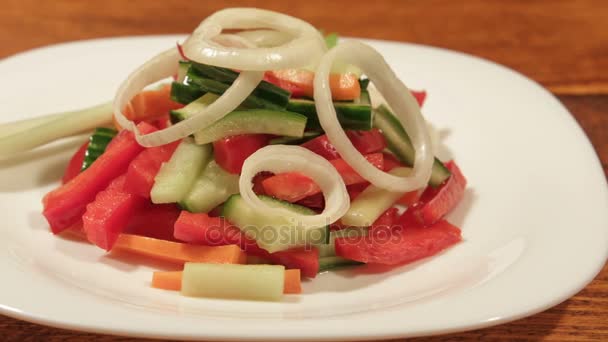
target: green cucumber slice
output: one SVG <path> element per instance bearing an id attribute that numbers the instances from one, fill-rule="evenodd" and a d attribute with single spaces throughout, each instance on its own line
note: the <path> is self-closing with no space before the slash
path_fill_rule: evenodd
<path id="1" fill-rule="evenodd" d="M 330 270 L 351 266 L 363 265 L 364 263 L 336 256 L 330 256 L 328 257 L 323 257 L 319 258 L 319 269 L 318 273 L 324 272 Z"/>
<path id="2" fill-rule="evenodd" d="M 285 111 L 258 109 L 249 110 L 235 111 L 228 114 L 223 118 L 209 126 L 195 133 L 195 137 L 196 143 L 201 144 L 209 143 L 220 139 L 224 137 L 243 134 L 266 134 L 279 135 L 299 138 L 303 137 L 305 127 L 306 127 L 307 118 L 303 115 L 296 113 Z"/>
<path id="3" fill-rule="evenodd" d="M 362 91 L 360 98 L 351 102 L 334 102 L 334 106 L 339 122 L 344 129 L 363 130 L 370 130 L 372 127 L 372 110 L 368 91 Z M 314 101 L 303 99 L 291 99 L 287 106 L 287 110 L 305 115 L 308 118 L 306 130 L 314 131 L 322 130 L 318 117 Z"/>
<path id="4" fill-rule="evenodd" d="M 384 212 L 394 204 L 403 194 L 402 192 L 393 192 L 370 185 L 357 196 L 346 213 L 341 219 L 341 223 L 348 226 L 359 227 L 368 227 Z M 411 168 L 399 167 L 392 169 L 389 173 L 396 176 L 404 177 L 410 174 Z"/>
<path id="5" fill-rule="evenodd" d="M 187 195 L 198 176 L 211 158 L 212 154 L 212 147 L 209 145 L 196 145 L 190 138 L 186 138 L 180 144 L 169 161 L 163 164 L 155 178 L 155 182 L 151 192 L 151 199 L 153 203 L 176 203 L 180 201 Z"/>
<path id="6" fill-rule="evenodd" d="M 219 96 L 211 93 L 207 93 L 198 98 L 190 103 L 184 107 L 180 109 L 170 111 L 170 117 L 172 123 L 176 123 L 186 119 L 194 115 L 202 110 L 208 106 L 216 100 Z"/>
<path id="7" fill-rule="evenodd" d="M 415 153 L 410 138 L 396 117 L 390 111 L 386 106 L 382 105 L 374 110 L 374 118 L 373 125 L 382 131 L 388 146 L 398 159 L 407 165 L 412 167 L 415 157 Z M 429 184 L 434 187 L 438 186 L 446 180 L 451 174 L 439 159 L 435 158 L 432 168 L 432 172 Z"/>
<path id="8" fill-rule="evenodd" d="M 186 79 L 187 73 L 191 65 L 190 61 L 180 60 L 178 66 L 178 71 L 176 79 L 177 84 L 178 83 L 185 83 Z"/>
<path id="9" fill-rule="evenodd" d="M 228 264 L 194 263 L 186 263 L 182 275 L 182 284 L 181 293 L 186 296 L 197 297 L 205 297 L 235 299 L 258 300 L 276 301 L 281 299 L 283 294 L 285 267 L 280 265 L 250 265 Z"/>
<path id="10" fill-rule="evenodd" d="M 93 133 L 89 139 L 89 143 L 86 150 L 85 155 L 81 169 L 82 172 L 87 169 L 100 155 L 104 153 L 108 145 L 111 141 L 117 134 L 117 131 L 111 128 L 100 127 L 95 129 Z"/>
<path id="11" fill-rule="evenodd" d="M 302 144 L 319 136 L 323 134 L 322 132 L 314 131 L 305 131 L 302 137 L 289 137 L 283 136 L 271 139 L 269 142 L 269 145 L 281 145 L 279 144 L 288 145 L 298 145 Z"/>
<path id="12" fill-rule="evenodd" d="M 210 211 L 227 200 L 230 196 L 239 192 L 239 176 L 227 172 L 222 168 L 212 159 L 194 183 L 191 190 L 179 204 L 184 209 L 191 212 L 202 213 L 206 213 Z"/>
<path id="13" fill-rule="evenodd" d="M 172 100 L 179 103 L 187 105 L 188 104 L 203 96 L 204 92 L 202 91 L 196 86 L 174 82 L 173 82 L 171 86 L 171 93 L 170 95 Z"/>
<path id="14" fill-rule="evenodd" d="M 223 209 L 223 216 L 238 227 L 249 237 L 255 239 L 259 246 L 271 253 L 295 247 L 307 245 L 319 245 L 325 243 L 328 231 L 327 226 L 305 229 L 298 225 L 298 223 L 283 216 L 276 216 L 270 215 L 257 211 L 252 208 L 242 199 L 240 195 L 236 194 L 231 196 L 225 203 Z M 295 204 L 279 200 L 266 196 L 259 197 L 270 206 L 281 207 L 287 208 L 295 213 L 313 215 L 315 212 L 308 208 Z"/>

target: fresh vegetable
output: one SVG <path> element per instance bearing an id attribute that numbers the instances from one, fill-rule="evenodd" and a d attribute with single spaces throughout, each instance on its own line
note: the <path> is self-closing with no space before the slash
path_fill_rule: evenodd
<path id="1" fill-rule="evenodd" d="M 404 214 L 403 223 L 408 224 L 413 222 L 425 225 L 432 225 L 443 217 L 457 206 L 463 198 L 467 182 L 459 168 L 452 160 L 445 165 L 452 175 L 437 189 L 429 188 L 422 194 L 420 201 L 408 209 Z"/>
<path id="2" fill-rule="evenodd" d="M 370 225 L 384 212 L 394 204 L 397 200 L 403 196 L 403 192 L 393 192 L 371 185 L 361 192 L 351 204 L 350 208 L 341 219 L 342 223 L 348 226 L 364 227 Z M 408 168 L 395 168 L 389 173 L 392 175 L 403 177 L 408 175 L 412 170 Z"/>
<path id="3" fill-rule="evenodd" d="M 315 73 L 311 71 L 299 69 L 286 69 L 282 70 L 275 70 L 268 72 L 274 78 L 281 81 L 279 84 L 289 83 L 293 87 L 297 87 L 303 95 L 310 98 L 314 98 L 314 87 L 313 82 L 315 78 Z M 360 96 L 361 90 L 357 75 L 348 73 L 350 74 L 331 74 L 329 83 L 332 99 L 338 101 L 347 101 L 356 99 Z"/>
<path id="4" fill-rule="evenodd" d="M 82 166 L 84 160 L 88 145 L 88 141 L 84 142 L 71 158 L 66 169 L 65 168 L 64 174 L 62 178 L 62 185 L 68 182 L 75 177 L 81 172 Z"/>
<path id="5" fill-rule="evenodd" d="M 447 248 L 453 245 L 461 240 L 460 229 L 452 225 L 443 219 L 431 226 L 427 227 L 408 227 L 400 230 L 396 230 L 388 237 L 382 238 L 378 238 L 371 235 L 364 238 L 338 238 L 335 242 L 335 246 L 337 255 L 347 259 L 367 263 L 392 265 L 403 264 L 411 262 L 434 255 Z"/>
<path id="6" fill-rule="evenodd" d="M 164 272 L 160 271 L 153 273 L 152 282 L 152 287 L 160 289 L 176 291 L 180 291 L 182 286 L 182 279 L 183 271 L 174 271 Z M 284 275 L 284 283 L 283 294 L 297 294 L 301 293 L 301 289 L 300 270 L 296 269 L 292 269 L 290 270 L 285 270 Z"/>
<path id="7" fill-rule="evenodd" d="M 339 268 L 350 266 L 362 265 L 364 263 L 356 261 L 336 256 L 325 257 L 319 258 L 319 272 L 323 272 Z"/>
<path id="8" fill-rule="evenodd" d="M 184 139 L 177 148 L 168 162 L 163 164 L 154 179 L 154 184 L 151 190 L 151 199 L 153 203 L 176 203 L 182 200 L 187 195 L 197 178 L 211 158 L 211 145 L 196 145 L 189 139 Z"/>
<path id="9" fill-rule="evenodd" d="M 207 93 L 196 98 L 191 100 L 187 105 L 180 109 L 170 111 L 171 122 L 175 124 L 186 119 L 191 117 L 202 111 L 210 105 L 220 97 L 212 93 Z"/>
<path id="10" fill-rule="evenodd" d="M 319 268 L 319 256 L 317 248 L 310 248 L 300 247 L 287 250 L 271 253 L 270 259 L 275 263 L 283 265 L 288 269 L 300 269 L 302 276 L 313 278 L 317 275 Z"/>
<path id="11" fill-rule="evenodd" d="M 149 148 L 140 153 L 130 164 L 126 173 L 125 190 L 129 192 L 145 198 L 150 198 L 152 189 L 155 182 L 155 178 L 161 167 L 161 165 L 169 160 L 179 145 L 179 141 L 168 144 Z"/>
<path id="12" fill-rule="evenodd" d="M 222 215 L 227 219 L 238 227 L 249 237 L 255 240 L 260 247 L 270 252 L 276 252 L 299 246 L 322 243 L 326 238 L 327 230 L 325 225 L 314 228 L 304 228 L 295 221 L 285 216 L 268 214 L 255 210 L 251 207 L 242 199 L 241 195 L 233 195 L 225 202 Z M 303 215 L 314 215 L 315 212 L 305 207 L 274 199 L 266 196 L 261 196 L 260 199 L 273 208 L 282 208 L 291 213 Z"/>
<path id="13" fill-rule="evenodd" d="M 183 107 L 183 105 L 172 100 L 171 95 L 171 85 L 162 85 L 159 89 L 143 91 L 134 96 L 123 110 L 124 114 L 128 119 L 137 123 L 143 121 L 151 121 L 168 113 L 173 110 Z M 114 124 L 118 130 L 124 128 L 115 120 Z"/>
<path id="14" fill-rule="evenodd" d="M 336 256 L 335 249 L 335 239 L 343 237 L 353 237 L 366 236 L 368 233 L 368 227 L 347 227 L 339 230 L 332 230 L 329 236 L 329 240 L 327 244 L 319 245 L 315 246 L 319 253 L 319 257 L 322 259 L 327 257 L 331 257 Z"/>
<path id="15" fill-rule="evenodd" d="M 125 172 L 129 164 L 143 149 L 135 140 L 132 133 L 123 130 L 113 141 L 104 154 L 100 156 L 93 165 L 70 181 L 58 188 L 48 193 L 43 200 L 43 214 L 49 223 L 53 232 L 57 234 L 80 220 L 86 209 L 86 205 L 94 200 L 97 193 L 104 189 L 114 179 Z M 152 126 L 142 122 L 139 126 L 143 132 L 151 132 L 155 130 Z"/>
<path id="16" fill-rule="evenodd" d="M 181 293 L 186 296 L 197 297 L 227 298 L 234 299 L 265 300 L 276 301 L 282 298 L 284 286 L 285 270 L 283 266 L 277 265 L 224 265 L 201 263 L 186 263 L 183 270 Z"/>
<path id="17" fill-rule="evenodd" d="M 341 102 L 335 101 L 334 106 L 340 123 L 345 129 L 360 130 L 370 130 L 372 127 L 372 112 L 370 99 L 368 91 L 362 91 L 360 97 L 351 102 Z M 287 110 L 305 115 L 308 119 L 306 129 L 319 131 L 321 128 L 317 114 L 314 101 L 305 99 L 291 99 L 287 105 Z"/>
<path id="18" fill-rule="evenodd" d="M 321 135 L 321 132 L 311 131 L 305 131 L 302 137 L 294 138 L 296 137 L 291 137 L 283 136 L 270 139 L 268 143 L 270 145 L 297 145 L 302 144 Z"/>
<path id="19" fill-rule="evenodd" d="M 320 187 L 310 178 L 298 172 L 278 174 L 265 179 L 262 183 L 266 194 L 285 201 L 292 202 L 296 202 L 321 192 Z M 356 184 L 366 182 L 363 178 L 358 175 L 352 168 L 341 159 L 330 160 L 331 163 L 338 172 L 346 185 Z M 369 162 L 381 169 L 383 168 L 383 157 L 381 153 L 367 155 L 366 158 Z"/>
<path id="20" fill-rule="evenodd" d="M 98 193 L 94 201 L 90 203 L 86 206 L 86 211 L 82 217 L 83 223 L 83 229 L 89 241 L 103 249 L 107 250 L 111 250 L 119 236 L 127 226 L 134 214 L 134 212 L 145 204 L 145 199 L 136 195 L 124 191 L 124 187 L 126 176 L 122 175 L 112 181 L 106 189 Z"/>
<path id="21" fill-rule="evenodd" d="M 114 249 L 130 252 L 170 262 L 180 263 L 191 262 L 202 262 L 228 264 L 242 264 L 246 263 L 246 255 L 237 245 L 229 245 L 213 247 L 207 246 L 200 246 L 174 242 L 134 235 L 126 234 L 121 234 L 114 245 Z"/>
<path id="22" fill-rule="evenodd" d="M 205 93 L 197 87 L 177 82 L 173 82 L 171 85 L 171 99 L 176 102 L 184 105 L 188 105 L 205 95 Z M 173 116 L 172 114 L 171 119 L 174 124 L 185 119 L 185 118 L 180 115 Z M 175 110 L 170 112 L 175 114 Z M 215 97 L 215 94 L 210 94 Z"/>
<path id="23" fill-rule="evenodd" d="M 252 109 L 254 110 L 235 111 L 230 113 L 218 121 L 195 134 L 195 139 L 197 144 L 204 144 L 216 141 L 226 137 L 245 134 L 264 134 L 279 135 L 291 137 L 302 138 L 304 134 L 307 118 L 303 115 L 287 111 L 268 110 Z"/>
<path id="24" fill-rule="evenodd" d="M 244 163 L 249 156 L 261 148 L 267 145 L 269 138 L 267 135 L 255 134 L 248 134 L 246 135 L 239 135 L 223 138 L 218 140 L 213 143 L 214 157 L 216 162 L 226 171 L 233 174 L 240 174 Z"/>
<path id="25" fill-rule="evenodd" d="M 100 155 L 104 153 L 108 145 L 111 141 L 116 135 L 117 131 L 113 129 L 101 127 L 102 128 L 96 128 L 95 130 L 89 139 L 89 142 L 85 153 L 85 157 L 82 164 L 81 169 L 83 171 L 87 169 Z"/>
<path id="26" fill-rule="evenodd" d="M 375 110 L 374 121 L 374 126 L 380 129 L 386 139 L 389 148 L 399 160 L 408 166 L 414 165 L 415 152 L 409 136 L 395 116 L 390 111 L 386 106 L 381 106 Z M 438 186 L 450 176 L 450 172 L 439 159 L 435 158 L 433 164 L 429 184 L 433 186 Z"/>
<path id="27" fill-rule="evenodd" d="M 239 192 L 238 183 L 239 177 L 226 171 L 213 160 L 211 160 L 196 180 L 188 193 L 179 203 L 181 207 L 191 212 L 206 213 L 226 201 L 230 196 Z"/>
<path id="28" fill-rule="evenodd" d="M 180 214 L 181 210 L 174 204 L 158 204 L 146 203 L 144 206 L 136 210 L 127 226 L 124 230 L 124 233 L 144 236 L 162 240 L 175 241 L 174 236 L 174 225 Z"/>
<path id="29" fill-rule="evenodd" d="M 369 154 L 383 151 L 386 147 L 386 144 L 381 132 L 375 128 L 369 131 L 347 131 L 347 135 L 354 147 L 362 154 Z M 322 135 L 303 144 L 302 146 L 329 160 L 341 158 L 340 155 L 331 143 L 326 135 Z"/>

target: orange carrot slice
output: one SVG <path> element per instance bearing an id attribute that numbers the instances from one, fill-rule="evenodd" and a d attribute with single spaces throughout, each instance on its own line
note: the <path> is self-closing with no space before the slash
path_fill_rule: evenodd
<path id="1" fill-rule="evenodd" d="M 299 269 L 290 269 L 285 271 L 284 288 L 283 292 L 286 294 L 297 294 L 301 293 L 301 278 Z"/>
<path id="2" fill-rule="evenodd" d="M 149 90 L 143 91 L 136 95 L 123 110 L 123 114 L 129 119 L 136 122 L 153 120 L 169 113 L 170 110 L 178 109 L 183 107 L 183 105 L 176 102 L 172 101 L 170 95 L 171 89 L 171 85 L 166 85 L 161 88 L 156 90 Z M 113 118 L 113 123 L 118 130 L 123 129 Z"/>
<path id="3" fill-rule="evenodd" d="M 332 95 L 332 99 L 339 101 L 353 100 L 359 97 L 361 93 L 361 89 L 356 75 L 352 74 L 330 74 L 330 87 Z M 313 84 L 315 74 L 311 71 L 295 69 L 283 69 L 269 72 L 277 79 L 290 83 L 299 89 L 305 96 L 313 98 L 314 93 Z"/>
<path id="4" fill-rule="evenodd" d="M 152 287 L 160 289 L 177 291 L 181 290 L 182 275 L 182 271 L 172 271 L 168 272 L 158 271 L 153 273 L 152 282 Z M 301 284 L 300 269 L 291 269 L 289 270 L 285 270 L 284 287 L 284 294 L 297 294 L 301 293 Z"/>
<path id="5" fill-rule="evenodd" d="M 182 271 L 164 272 L 153 272 L 152 287 L 160 289 L 177 291 L 181 291 L 182 275 Z"/>
<path id="6" fill-rule="evenodd" d="M 246 264 L 246 254 L 236 245 L 228 245 L 215 247 L 180 243 L 128 234 L 121 234 L 118 239 L 113 248 L 114 249 L 127 251 L 146 256 L 171 262 L 181 263 L 190 262 L 222 263 L 241 264 Z"/>

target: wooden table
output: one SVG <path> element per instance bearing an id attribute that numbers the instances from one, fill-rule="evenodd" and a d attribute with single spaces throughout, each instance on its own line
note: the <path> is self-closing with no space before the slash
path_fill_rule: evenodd
<path id="1" fill-rule="evenodd" d="M 552 91 L 568 107 L 590 138 L 602 162 L 604 171 L 608 171 L 608 28 L 608 1 L 601 0 L 591 1 L 448 1 L 431 0 L 419 1 L 358 1 L 352 0 L 330 1 L 325 0 L 287 1 L 275 0 L 253 1 L 170 1 L 156 2 L 143 0 L 68 1 L 4 0 L 0 10 L 0 58 L 38 46 L 80 39 L 115 36 L 190 32 L 201 19 L 221 7 L 246 6 L 265 7 L 300 17 L 327 31 L 337 31 L 344 35 L 412 42 L 450 48 L 487 58 L 515 69 L 534 79 Z M 439 337 L 415 339 L 419 341 L 470 341 L 477 340 L 498 341 L 534 340 L 551 341 L 591 341 L 608 340 L 608 266 L 593 282 L 573 298 L 545 312 L 508 324 L 487 329 Z M 0 316 L 0 336 L 11 341 L 40 340 L 79 340 L 117 341 L 122 339 L 49 328 Z"/>

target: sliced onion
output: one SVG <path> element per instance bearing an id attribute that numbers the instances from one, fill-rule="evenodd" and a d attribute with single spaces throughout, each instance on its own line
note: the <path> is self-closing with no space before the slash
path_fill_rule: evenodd
<path id="1" fill-rule="evenodd" d="M 329 161 L 309 150 L 300 146 L 276 145 L 271 145 L 258 150 L 245 160 L 239 182 L 240 193 L 242 197 L 249 205 L 255 209 L 271 215 L 283 216 L 289 219 L 293 219 L 295 223 L 305 228 L 314 228 L 333 223 L 342 217 L 347 211 L 350 205 L 350 200 L 344 182 L 339 174 Z M 325 208 L 322 213 L 315 215 L 307 215 L 297 214 L 284 208 L 273 208 L 265 204 L 252 190 L 252 180 L 261 171 L 269 171 L 275 173 L 281 173 L 297 171 L 307 175 L 317 183 L 322 190 L 325 200 Z"/>
<path id="2" fill-rule="evenodd" d="M 282 45 L 294 38 L 287 33 L 274 30 L 261 29 L 259 30 L 250 30 L 239 32 L 235 34 L 248 40 L 254 44 L 259 47 L 274 47 Z"/>
<path id="3" fill-rule="evenodd" d="M 133 97 L 148 85 L 171 76 L 177 71 L 178 62 L 181 57 L 176 47 L 161 53 L 145 63 L 133 72 L 129 76 L 121 85 L 118 90 L 113 103 L 114 115 L 118 123 L 127 130 L 134 131 L 138 142 L 143 146 L 148 147 L 163 145 L 184 138 L 213 123 L 238 107 L 251 93 L 263 78 L 263 72 L 249 71 L 243 71 L 226 91 L 214 102 L 199 113 L 165 129 L 148 134 L 142 135 L 134 124 L 122 113 L 122 109 L 128 104 Z"/>
<path id="4" fill-rule="evenodd" d="M 320 123 L 327 135 L 329 140 L 335 147 L 345 161 L 364 178 L 377 187 L 398 192 L 406 192 L 415 190 L 426 186 L 430 178 L 433 159 L 428 132 L 417 102 L 408 89 L 399 79 L 388 65 L 382 56 L 373 48 L 360 42 L 348 41 L 338 45 L 325 54 L 320 63 L 315 76 L 314 85 L 314 100 Z M 413 171 L 409 177 L 400 177 L 389 174 L 378 169 L 369 163 L 362 154 L 358 152 L 348 138 L 338 121 L 333 103 L 329 82 L 329 75 L 333 63 L 336 58 L 350 62 L 360 68 L 370 79 L 384 96 L 388 104 L 392 107 L 397 118 L 403 127 L 406 128 L 415 150 L 415 157 Z"/>
<path id="5" fill-rule="evenodd" d="M 237 34 L 221 34 L 211 39 L 221 47 L 247 48 L 256 48 L 257 46 L 256 44 L 245 37 L 241 36 Z"/>
<path id="6" fill-rule="evenodd" d="M 218 11 L 205 19 L 182 45 L 185 54 L 189 59 L 201 63 L 233 69 L 259 71 L 301 67 L 319 59 L 326 49 L 324 39 L 314 27 L 305 21 L 283 14 L 267 10 L 252 8 L 231 8 Z M 294 38 L 288 42 L 279 46 L 270 48 L 255 48 L 251 49 L 223 47 L 213 43 L 212 39 L 220 34 L 223 29 L 255 29 L 258 28 L 267 28 L 286 33 Z"/>

